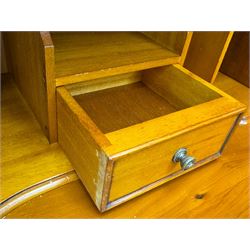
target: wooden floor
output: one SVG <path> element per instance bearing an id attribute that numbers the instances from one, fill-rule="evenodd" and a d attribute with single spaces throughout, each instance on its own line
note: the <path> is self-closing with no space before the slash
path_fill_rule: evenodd
<path id="1" fill-rule="evenodd" d="M 227 146 L 221 158 L 162 186 L 103 214 L 99 213 L 91 200 L 82 184 L 77 180 L 35 197 L 18 206 L 7 214 L 4 218 L 250 218 L 250 204 L 249 189 L 250 185 L 249 174 L 249 125 L 249 109 L 247 115 L 248 124 L 244 126 L 238 126 Z M 0 195 L 1 201 L 5 201 L 10 195 L 13 199 L 18 191 L 27 190 L 35 184 L 66 173 L 72 173 L 72 168 L 65 155 L 57 144 L 49 145 L 33 116 L 8 76 L 3 79 L 2 94 L 2 147 L 1 170 L 1 184 Z M 215 83 L 217 86 L 249 106 L 249 89 L 220 73 Z"/>

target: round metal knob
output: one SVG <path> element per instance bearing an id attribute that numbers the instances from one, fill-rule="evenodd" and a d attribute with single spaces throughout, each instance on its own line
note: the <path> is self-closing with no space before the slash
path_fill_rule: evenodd
<path id="1" fill-rule="evenodd" d="M 195 164 L 195 158 L 191 156 L 188 156 L 187 154 L 187 150 L 186 148 L 182 148 L 178 150 L 177 151 L 173 157 L 172 161 L 176 163 L 179 162 L 180 162 L 180 164 L 183 170 L 186 170 L 194 166 Z"/>

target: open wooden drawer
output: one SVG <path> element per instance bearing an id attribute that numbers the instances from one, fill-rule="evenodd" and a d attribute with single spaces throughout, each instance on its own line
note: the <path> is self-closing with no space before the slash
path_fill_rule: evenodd
<path id="1" fill-rule="evenodd" d="M 158 68 L 88 81 L 57 88 L 58 136 L 58 141 L 68 156 L 87 190 L 100 211 L 104 211 L 141 194 L 172 179 L 219 157 L 241 114 L 245 109 L 244 105 L 193 74 L 179 65 L 171 65 Z"/>

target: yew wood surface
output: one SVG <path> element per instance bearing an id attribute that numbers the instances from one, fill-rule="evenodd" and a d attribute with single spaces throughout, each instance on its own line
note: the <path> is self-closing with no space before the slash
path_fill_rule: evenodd
<path id="1" fill-rule="evenodd" d="M 122 205 L 102 214 L 99 213 L 80 181 L 76 181 L 49 192 L 33 199 L 9 213 L 6 218 L 249 218 L 249 159 L 248 157 L 249 147 L 247 139 L 249 135 L 249 129 L 247 125 L 239 128 L 226 149 L 223 157 L 196 170 L 149 192 Z"/>
<path id="2" fill-rule="evenodd" d="M 79 180 L 75 181 L 36 197 L 13 210 L 4 217 L 9 218 L 250 218 L 249 179 L 249 167 L 250 163 L 249 158 L 249 108 L 246 114 L 248 124 L 244 126 L 238 126 L 227 146 L 222 157 L 215 161 L 210 163 L 205 166 L 169 182 L 168 183 L 103 214 L 99 213 L 85 189 Z M 215 85 L 224 91 L 233 96 L 249 107 L 249 89 L 219 72 Z M 18 162 L 18 152 L 26 152 L 23 145 L 25 140 L 31 144 L 37 137 L 32 136 L 24 137 L 18 136 L 18 133 L 13 133 L 9 130 L 9 136 L 8 140 L 12 141 L 19 139 L 20 145 L 13 144 L 9 145 L 9 149 L 16 152 L 13 161 Z M 17 102 L 22 98 L 17 95 L 15 100 L 11 93 L 16 91 L 14 85 L 5 89 L 5 98 L 10 97 L 9 102 L 2 103 L 2 110 L 12 102 Z M 18 130 L 23 121 L 11 115 L 10 110 L 5 110 L 9 115 L 9 119 L 2 126 L 11 128 L 15 122 Z M 25 122 L 23 125 L 30 127 L 37 126 L 34 120 L 29 121 L 32 114 L 27 111 Z M 40 130 L 40 136 L 41 144 L 45 143 L 45 137 Z M 66 161 L 63 155 L 61 160 L 56 163 L 63 166 Z M 48 171 L 48 165 L 45 160 L 44 171 Z M 30 160 L 37 155 L 29 154 Z M 27 168 L 33 165 L 27 162 L 26 167 Z M 59 153 L 54 153 L 55 158 Z M 56 144 L 51 147 L 57 147 Z M 61 155 L 61 149 L 58 149 Z"/>
<path id="3" fill-rule="evenodd" d="M 176 111 L 176 109 L 172 106 L 162 97 L 151 90 L 146 85 L 141 82 L 131 84 L 94 92 L 76 96 L 74 97 L 84 110 L 90 115 L 92 119 L 98 126 L 103 133 L 107 133 L 131 126 Z"/>
<path id="4" fill-rule="evenodd" d="M 232 37 L 233 32 L 214 32 L 208 31 L 210 32 L 194 32 L 191 40 L 190 44 L 184 63 L 184 67 L 188 69 L 207 81 L 213 83 L 217 75 L 227 49 Z"/>
<path id="5" fill-rule="evenodd" d="M 246 86 L 249 87 L 250 82 L 249 73 L 249 40 L 250 32 L 234 32 L 234 34 L 231 41 L 222 64 L 221 67 L 220 71 L 226 75 L 240 82 Z"/>
<path id="6" fill-rule="evenodd" d="M 49 32 L 4 32 L 4 42 L 8 69 L 11 74 L 24 98 L 35 115 L 41 127 L 51 143 L 56 142 L 57 140 L 56 116 L 54 70 L 54 49 Z"/>
<path id="7" fill-rule="evenodd" d="M 68 172 L 72 170 L 72 166 L 62 150 L 57 143 L 53 144 L 49 144 L 38 123 L 30 109 L 8 74 L 4 74 L 2 78 L 1 115 L 1 158 L 0 181 L 0 206 L 2 201 L 8 198 L 18 192 L 42 181 Z"/>

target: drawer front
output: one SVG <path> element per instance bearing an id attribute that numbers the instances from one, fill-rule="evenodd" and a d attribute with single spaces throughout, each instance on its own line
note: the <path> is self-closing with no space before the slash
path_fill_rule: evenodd
<path id="1" fill-rule="evenodd" d="M 172 138 L 170 139 L 127 155 L 115 160 L 112 180 L 109 198 L 110 203 L 111 202 L 140 189 L 171 174 L 176 172 L 181 169 L 180 163 L 174 163 L 172 159 L 177 150 L 181 148 L 187 148 L 188 154 L 196 159 L 196 163 L 214 154 L 219 152 L 229 132 L 235 121 L 236 115 L 188 132 Z"/>

